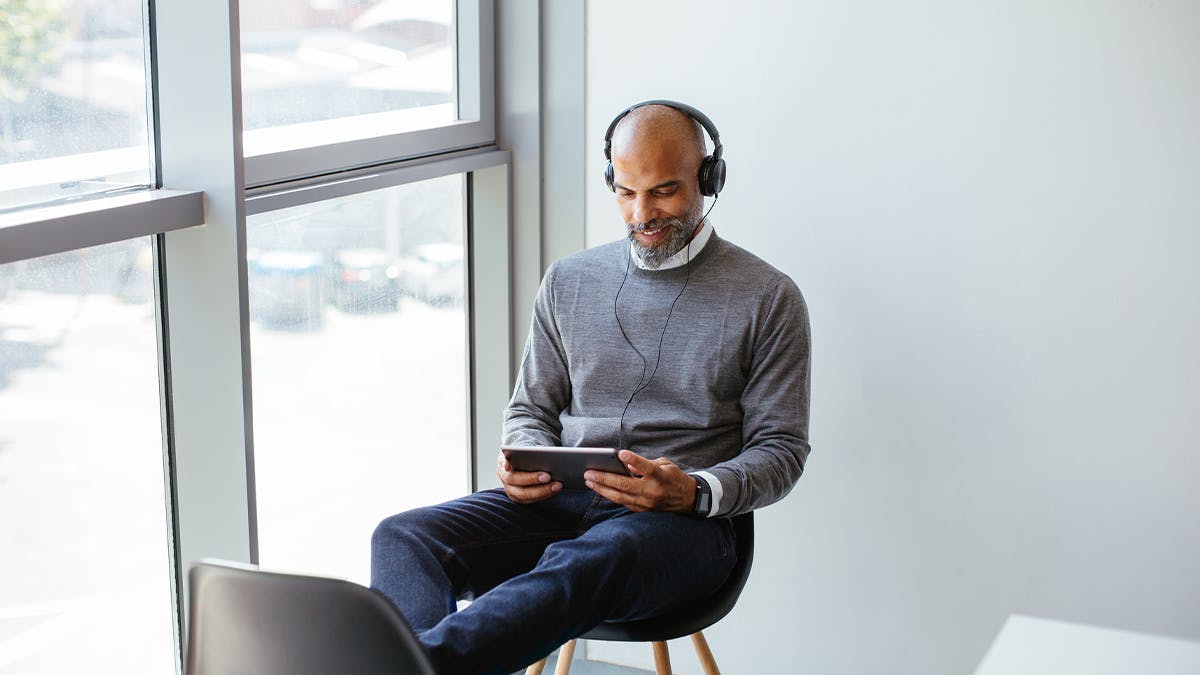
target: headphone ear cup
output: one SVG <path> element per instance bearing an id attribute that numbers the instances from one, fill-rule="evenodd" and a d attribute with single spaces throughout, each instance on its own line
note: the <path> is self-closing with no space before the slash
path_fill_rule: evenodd
<path id="1" fill-rule="evenodd" d="M 726 170 L 725 160 L 717 159 L 712 155 L 707 155 L 702 162 L 699 173 L 699 188 L 702 196 L 716 196 L 724 186 Z"/>
<path id="2" fill-rule="evenodd" d="M 718 159 L 714 162 L 712 184 L 712 194 L 715 196 L 722 190 L 726 179 L 726 163 L 724 159 Z"/>
<path id="3" fill-rule="evenodd" d="M 614 182 L 615 182 L 613 165 L 610 159 L 607 164 L 604 175 L 605 182 L 610 191 L 615 191 Z"/>

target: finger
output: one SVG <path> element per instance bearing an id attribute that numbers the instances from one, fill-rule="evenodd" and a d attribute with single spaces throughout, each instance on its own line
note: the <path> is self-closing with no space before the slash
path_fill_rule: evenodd
<path id="1" fill-rule="evenodd" d="M 585 481 L 585 485 L 601 496 L 636 511 L 641 511 L 647 508 L 640 496 L 635 494 L 625 492 L 605 484 L 594 481 Z"/>
<path id="2" fill-rule="evenodd" d="M 545 472 L 529 471 L 513 471 L 509 470 L 507 474 L 506 484 L 518 486 L 531 486 L 548 484 L 551 480 L 551 476 Z"/>
<path id="3" fill-rule="evenodd" d="M 514 501 L 520 503 L 529 503 L 542 500 L 552 496 L 562 490 L 562 483 L 556 481 L 548 484 L 542 484 L 531 486 L 523 486 L 506 484 L 504 488 L 507 495 Z"/>
<path id="4" fill-rule="evenodd" d="M 620 460 L 624 463 L 632 470 L 644 475 L 652 473 L 658 466 L 655 462 L 647 459 L 629 450 L 621 450 L 618 456 Z"/>
<path id="5" fill-rule="evenodd" d="M 597 470 L 592 469 L 585 472 L 584 475 L 585 482 L 593 482 L 626 493 L 634 493 L 639 492 L 639 483 L 640 479 L 616 473 Z"/>
<path id="6" fill-rule="evenodd" d="M 502 481 L 504 480 L 504 476 L 512 471 L 512 465 L 502 452 L 497 454 L 497 475 L 501 477 Z"/>

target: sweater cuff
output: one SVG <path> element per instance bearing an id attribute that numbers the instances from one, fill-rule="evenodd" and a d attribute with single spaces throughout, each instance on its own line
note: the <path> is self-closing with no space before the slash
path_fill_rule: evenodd
<path id="1" fill-rule="evenodd" d="M 703 480 L 709 485 L 711 497 L 710 511 L 704 516 L 710 518 L 716 515 L 720 510 L 720 505 L 723 495 L 723 488 L 721 482 L 713 475 L 705 471 L 701 471 L 690 474 L 698 480 Z"/>

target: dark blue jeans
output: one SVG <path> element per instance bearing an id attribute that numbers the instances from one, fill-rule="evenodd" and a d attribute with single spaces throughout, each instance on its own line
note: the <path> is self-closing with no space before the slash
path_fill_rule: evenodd
<path id="1" fill-rule="evenodd" d="M 435 506 L 417 509 L 387 518 L 377 528 L 372 539 L 372 586 L 390 598 L 414 628 L 439 673 L 466 675 L 473 673 L 509 673 L 538 659 L 605 620 L 630 620 L 655 616 L 714 592 L 727 577 L 735 562 L 734 534 L 728 519 L 698 519 L 688 515 L 658 512 L 636 513 L 588 491 L 566 490 L 547 500 L 530 505 L 515 504 L 500 490 L 489 490 Z M 463 611 L 455 612 L 455 599 L 474 599 Z"/>

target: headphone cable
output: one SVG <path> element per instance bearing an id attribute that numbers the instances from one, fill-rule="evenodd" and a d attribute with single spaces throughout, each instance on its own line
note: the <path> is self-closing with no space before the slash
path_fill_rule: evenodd
<path id="1" fill-rule="evenodd" d="M 638 385 L 629 396 L 618 421 L 618 450 L 625 449 L 623 438 L 623 419 L 634 398 L 649 386 L 657 372 L 661 361 L 662 348 L 666 332 L 675 306 L 690 282 L 690 265 L 692 258 L 690 252 L 691 244 L 698 232 L 702 228 L 718 197 L 714 196 L 713 202 L 701 218 L 695 232 L 687 244 L 687 255 L 685 263 L 685 280 L 671 304 L 658 342 L 655 366 L 651 372 L 649 377 L 644 380 L 648 363 L 645 357 L 629 338 L 620 319 L 618 309 L 618 302 L 620 294 L 628 278 L 631 267 L 633 252 L 627 259 L 627 264 L 625 274 L 614 298 L 614 315 L 623 338 L 641 359 L 643 366 Z"/>

